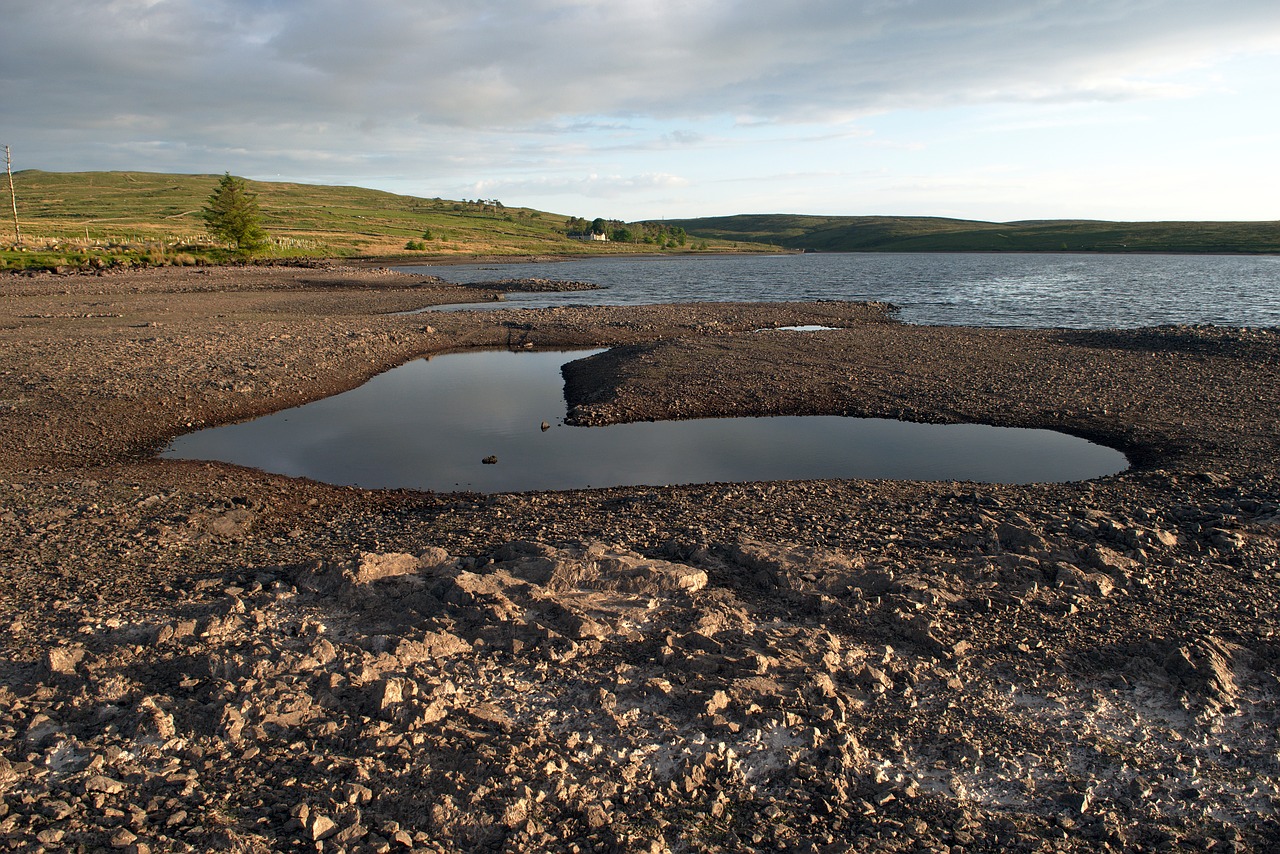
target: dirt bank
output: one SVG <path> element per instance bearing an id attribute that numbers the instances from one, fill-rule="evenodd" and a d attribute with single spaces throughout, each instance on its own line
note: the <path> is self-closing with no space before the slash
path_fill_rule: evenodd
<path id="1" fill-rule="evenodd" d="M 880 307 L 839 303 L 585 308 L 399 315 L 428 303 L 475 301 L 476 290 L 377 269 L 324 267 L 159 270 L 131 275 L 0 277 L 0 643 L 0 836 L 11 849 L 460 850 L 1267 850 L 1280 831 L 1277 655 L 1280 336 L 1273 331 L 1199 328 L 1082 332 L 906 327 Z M 1019 486 L 845 481 L 715 485 L 492 496 L 360 491 L 204 463 L 155 461 L 152 454 L 177 433 L 325 397 L 416 356 L 473 347 L 555 348 L 604 344 L 616 349 L 565 368 L 572 416 L 580 422 L 715 415 L 833 413 L 1060 428 L 1125 450 L 1136 468 L 1092 483 Z M 842 327 L 816 334 L 753 331 L 793 323 Z"/>

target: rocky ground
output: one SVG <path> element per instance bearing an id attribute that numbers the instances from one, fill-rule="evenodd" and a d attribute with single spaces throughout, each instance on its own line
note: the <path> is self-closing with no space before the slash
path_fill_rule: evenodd
<path id="1" fill-rule="evenodd" d="M 1277 678 L 1280 335 L 1274 330 L 1190 328 L 1081 332 L 910 327 L 892 322 L 885 307 L 844 304 L 708 305 L 398 314 L 431 303 L 476 301 L 476 292 L 424 277 L 321 265 L 317 267 L 165 270 L 114 276 L 7 276 L 0 281 L 0 842 L 8 850 L 1096 851 L 1275 850 L 1280 833 L 1280 683 Z M 831 413 L 1058 428 L 1125 450 L 1134 469 L 1089 483 L 1017 485 L 843 481 L 736 484 L 499 495 L 364 492 L 207 463 L 154 459 L 175 434 L 331 395 L 418 355 L 476 347 L 558 348 L 604 344 L 615 349 L 565 368 L 571 418 L 580 423 L 732 414 Z M 815 334 L 754 331 L 793 323 L 840 327 Z"/>

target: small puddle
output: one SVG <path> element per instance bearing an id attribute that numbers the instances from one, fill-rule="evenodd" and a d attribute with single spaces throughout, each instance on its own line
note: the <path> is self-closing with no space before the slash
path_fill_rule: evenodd
<path id="1" fill-rule="evenodd" d="M 352 391 L 247 422 L 203 430 L 177 438 L 162 455 L 166 459 L 219 460 L 275 473 L 368 488 L 409 488 L 438 491 L 509 492 L 615 486 L 842 478 L 1027 483 L 1083 480 L 1119 472 L 1128 466 L 1122 453 L 1059 432 L 975 425 L 937 425 L 832 416 L 728 418 L 579 427 L 566 426 L 561 364 L 599 351 L 519 353 L 487 351 L 445 355 L 411 362 L 380 375 Z"/>
<path id="2" fill-rule="evenodd" d="M 805 332 L 834 331 L 839 328 L 819 325 L 795 325 L 793 326 L 784 326 L 764 328 L 755 330 L 757 332 Z"/>

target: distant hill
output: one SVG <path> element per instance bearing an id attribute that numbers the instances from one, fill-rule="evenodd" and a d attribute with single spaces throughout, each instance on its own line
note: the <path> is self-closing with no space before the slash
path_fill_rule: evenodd
<path id="1" fill-rule="evenodd" d="M 776 244 L 786 248 L 815 251 L 935 252 L 940 251 L 1265 253 L 1280 253 L 1280 222 L 1117 222 L 1082 220 L 1053 220 L 1000 223 L 929 217 L 849 217 L 772 214 L 665 220 L 666 224 L 682 227 L 691 237 Z"/>
<path id="2" fill-rule="evenodd" d="M 582 241 L 570 239 L 569 233 L 581 219 L 522 207 L 508 207 L 499 200 L 453 200 L 407 196 L 363 188 L 275 182 L 246 181 L 258 201 L 271 244 L 266 257 L 395 257 L 405 260 L 463 256 L 590 255 L 664 250 L 653 235 L 671 232 L 669 225 L 635 235 L 651 242 Z M 19 218 L 24 240 L 22 251 L 6 249 L 14 237 L 9 219 L 0 219 L 0 266 L 13 268 L 138 263 L 189 263 L 224 260 L 228 253 L 207 235 L 201 212 L 221 176 L 132 172 L 58 173 L 28 170 L 14 173 Z M 728 246 L 705 241 L 679 249 L 724 249 Z"/>
<path id="3" fill-rule="evenodd" d="M 406 261 L 475 256 L 590 255 L 668 251 L 756 251 L 769 250 L 934 252 L 938 251 L 1280 253 L 1280 222 L 1164 222 L 1130 223 L 1067 220 L 997 223 L 930 217 L 848 217 L 797 215 L 743 215 L 629 224 L 608 221 L 609 241 L 572 240 L 570 234 L 585 228 L 587 219 L 503 204 L 500 200 L 453 200 L 405 196 L 367 188 L 247 181 L 257 197 L 271 242 L 267 258 L 346 257 L 395 258 Z M 207 235 L 200 212 L 221 176 L 130 172 L 58 173 L 30 170 L 13 173 L 24 246 L 14 247 L 8 220 L 0 224 L 0 269 L 216 262 L 230 259 L 230 251 Z"/>

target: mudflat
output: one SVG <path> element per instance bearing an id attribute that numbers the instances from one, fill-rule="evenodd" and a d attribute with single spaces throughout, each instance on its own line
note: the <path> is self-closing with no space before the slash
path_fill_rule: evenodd
<path id="1" fill-rule="evenodd" d="M 398 314 L 433 303 L 476 301 L 477 290 L 373 268 L 320 266 L 172 269 L 99 276 L 0 277 L 0 842 L 12 850 L 615 850 L 626 851 L 1267 850 L 1280 835 L 1280 700 L 1276 632 L 1280 617 L 1280 334 L 1275 330 L 1175 326 L 1124 331 L 1003 330 L 900 325 L 885 306 L 847 303 L 713 304 Z M 492 495 L 364 491 L 154 455 L 176 434 L 326 397 L 414 357 L 478 347 L 553 348 L 610 345 L 611 351 L 565 366 L 569 419 L 582 424 L 727 415 L 838 414 L 1059 429 L 1124 450 L 1134 467 L 1114 477 L 1068 484 L 811 481 Z M 755 330 L 800 323 L 839 328 L 805 335 Z"/>

